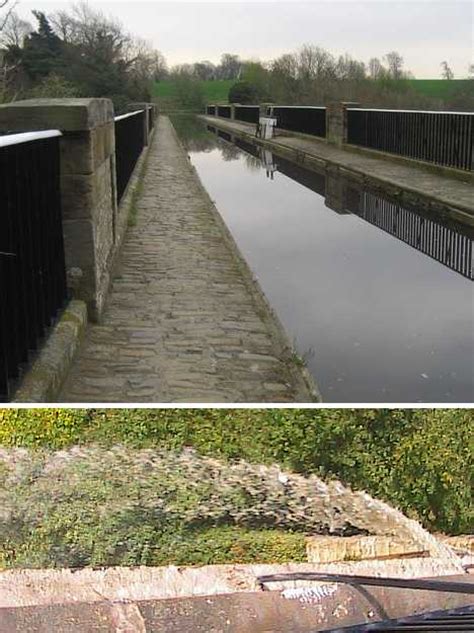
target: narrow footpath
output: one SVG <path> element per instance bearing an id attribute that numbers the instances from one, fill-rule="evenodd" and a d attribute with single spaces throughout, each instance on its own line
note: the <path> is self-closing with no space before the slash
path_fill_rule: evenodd
<path id="1" fill-rule="evenodd" d="M 283 329 L 272 312 L 190 162 L 168 118 L 161 116 L 149 153 L 142 194 L 137 204 L 137 223 L 128 229 L 101 324 L 89 324 L 84 341 L 59 397 L 60 402 L 237 402 L 310 402 L 316 400 L 316 393 L 304 369 L 293 354 Z"/>
<path id="2" fill-rule="evenodd" d="M 276 138 L 268 140 L 255 139 L 255 124 L 209 116 L 200 116 L 207 123 L 258 145 L 263 145 L 269 150 L 283 155 L 310 168 L 328 169 L 336 167 L 345 175 L 354 177 L 364 183 L 379 185 L 388 193 L 402 194 L 416 202 L 426 200 L 433 210 L 440 208 L 454 218 L 472 226 L 474 222 L 474 186 L 470 180 L 471 174 L 466 172 L 464 181 L 447 174 L 432 172 L 429 167 L 415 161 L 408 165 L 397 161 L 398 156 L 374 152 L 370 155 L 352 149 L 340 148 L 321 139 L 307 137 L 278 130 Z"/>

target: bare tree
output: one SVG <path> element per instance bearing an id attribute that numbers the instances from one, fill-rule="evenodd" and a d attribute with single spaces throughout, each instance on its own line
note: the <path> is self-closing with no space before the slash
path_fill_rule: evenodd
<path id="1" fill-rule="evenodd" d="M 130 70 L 136 78 L 145 82 L 156 81 L 162 79 L 167 75 L 168 71 L 166 60 L 160 52 L 155 50 L 149 42 L 140 38 L 131 39 L 131 45 L 129 46 L 128 53 L 131 62 Z"/>
<path id="2" fill-rule="evenodd" d="M 338 79 L 342 80 L 355 81 L 364 79 L 366 76 L 366 69 L 364 63 L 353 59 L 350 55 L 346 54 L 343 56 L 339 56 L 336 66 L 336 74 Z"/>
<path id="3" fill-rule="evenodd" d="M 387 62 L 389 69 L 390 76 L 394 79 L 399 79 L 403 78 L 403 67 L 404 61 L 402 56 L 396 51 L 391 51 L 384 56 Z"/>
<path id="4" fill-rule="evenodd" d="M 336 62 L 332 54 L 320 47 L 306 44 L 300 50 L 298 55 L 299 71 L 298 73 L 300 78 L 306 81 L 310 81 L 316 79 L 332 78 L 336 76 Z"/>
<path id="5" fill-rule="evenodd" d="M 13 11 L 16 6 L 16 2 L 11 3 L 11 0 L 0 0 L 0 33 L 2 32 L 8 19 L 10 15 Z"/>
<path id="6" fill-rule="evenodd" d="M 470 79 L 474 79 L 474 64 L 469 64 L 468 69 L 468 78 Z"/>
<path id="7" fill-rule="evenodd" d="M 16 12 L 10 12 L 4 24 L 3 29 L 0 34 L 0 45 L 4 47 L 15 47 L 22 48 L 25 38 L 34 31 L 33 26 L 28 22 L 20 18 Z"/>
<path id="8" fill-rule="evenodd" d="M 194 63 L 194 72 L 195 76 L 201 80 L 210 80 L 215 79 L 216 75 L 216 68 L 214 64 L 207 60 L 199 62 Z"/>
<path id="9" fill-rule="evenodd" d="M 370 59 L 368 64 L 369 74 L 370 78 L 375 80 L 380 78 L 383 74 L 385 70 L 379 58 L 374 57 Z"/>
<path id="10" fill-rule="evenodd" d="M 298 76 L 298 60 L 296 54 L 284 54 L 271 62 L 271 72 L 278 76 L 296 80 Z"/>
<path id="11" fill-rule="evenodd" d="M 448 80 L 452 80 L 454 77 L 454 75 L 446 60 L 440 63 L 442 70 L 441 75 L 442 73 L 442 78 Z"/>
<path id="12" fill-rule="evenodd" d="M 12 70 L 11 64 L 6 61 L 5 51 L 0 49 L 0 104 L 8 100 L 9 100 L 10 86 L 13 68 Z M 0 36 L 2 36 L 13 12 L 17 2 L 11 2 L 11 0 L 0 0 Z M 1 45 L 5 46 L 2 40 Z"/>
<path id="13" fill-rule="evenodd" d="M 219 74 L 221 79 L 237 79 L 239 78 L 242 66 L 242 63 L 238 55 L 234 55 L 226 53 L 221 56 L 221 62 L 219 68 Z"/>

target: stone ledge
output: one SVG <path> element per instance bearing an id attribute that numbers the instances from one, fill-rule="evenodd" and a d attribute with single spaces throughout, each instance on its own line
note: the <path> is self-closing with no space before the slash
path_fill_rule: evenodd
<path id="1" fill-rule="evenodd" d="M 83 131 L 90 130 L 113 121 L 114 113 L 112 100 L 100 98 L 92 98 L 88 99 L 35 99 L 18 101 L 0 106 L 0 130 L 5 131 L 22 131 L 52 129 L 59 129 L 64 132 Z"/>
<path id="2" fill-rule="evenodd" d="M 315 563 L 332 563 L 350 561 L 357 561 L 377 559 L 381 560 L 395 558 L 421 558 L 429 556 L 430 552 L 418 544 L 390 536 L 354 536 L 350 537 L 322 536 L 309 536 L 306 543 L 308 562 Z"/>
<path id="3" fill-rule="evenodd" d="M 65 378 L 84 333 L 87 322 L 87 308 L 85 302 L 78 300 L 71 300 L 62 314 L 59 320 L 53 328 L 48 338 L 31 367 L 27 372 L 15 394 L 13 402 L 20 403 L 29 403 L 54 402 Z"/>

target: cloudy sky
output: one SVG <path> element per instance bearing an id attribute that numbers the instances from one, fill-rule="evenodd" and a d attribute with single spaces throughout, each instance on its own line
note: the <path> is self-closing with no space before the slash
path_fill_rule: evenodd
<path id="1" fill-rule="evenodd" d="M 466 77 L 468 64 L 473 62 L 473 44 L 474 32 L 472 3 L 464 0 L 439 1 L 435 0 L 334 0 L 305 2 L 290 0 L 273 2 L 248 0 L 243 2 L 224 0 L 218 2 L 134 0 L 119 0 L 108 2 L 89 0 L 90 5 L 120 20 L 130 32 L 148 40 L 165 55 L 170 65 L 207 59 L 216 63 L 224 52 L 239 54 L 243 58 L 269 60 L 283 53 L 293 51 L 306 42 L 324 47 L 336 55 L 346 52 L 366 62 L 372 56 L 381 57 L 388 51 L 397 50 L 404 56 L 406 70 L 411 70 L 417 78 L 440 78 L 440 61 L 447 60 L 457 79 Z M 71 6 L 71 1 L 20 1 L 18 12 L 27 17 L 34 8 L 48 12 Z"/>

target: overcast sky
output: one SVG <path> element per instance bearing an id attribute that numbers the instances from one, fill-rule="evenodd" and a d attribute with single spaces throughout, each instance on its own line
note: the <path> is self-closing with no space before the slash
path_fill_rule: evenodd
<path id="1" fill-rule="evenodd" d="M 120 20 L 130 32 L 148 40 L 164 54 L 169 64 L 207 60 L 218 62 L 221 54 L 225 52 L 238 54 L 244 59 L 253 58 L 265 61 L 284 53 L 293 51 L 306 42 L 324 47 L 336 55 L 347 52 L 356 58 L 367 62 L 370 57 L 380 57 L 392 50 L 398 50 L 404 58 L 406 69 L 412 71 L 417 78 L 440 78 L 440 61 L 447 60 L 457 79 L 466 77 L 468 64 L 473 62 L 473 46 L 474 32 L 472 3 L 462 0 L 441 1 L 435 0 L 365 0 L 359 1 L 341 0 L 302 2 L 298 0 L 233 2 L 226 0 L 216 2 L 178 1 L 158 2 L 154 0 L 119 0 L 108 2 L 89 0 L 90 5 Z M 18 10 L 22 16 L 31 18 L 31 10 L 35 8 L 47 12 L 71 6 L 71 1 L 20 1 Z"/>

